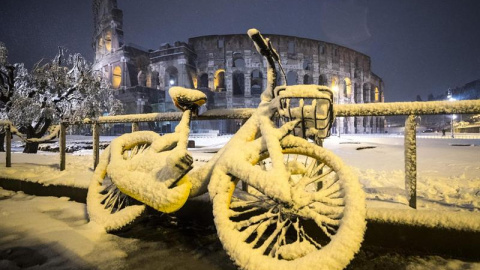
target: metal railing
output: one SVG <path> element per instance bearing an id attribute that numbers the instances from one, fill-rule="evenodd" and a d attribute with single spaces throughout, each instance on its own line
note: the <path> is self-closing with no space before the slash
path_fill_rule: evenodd
<path id="1" fill-rule="evenodd" d="M 416 208 L 416 182 L 417 178 L 416 141 L 416 116 L 423 115 L 460 114 L 473 114 L 480 113 L 480 100 L 468 100 L 464 101 L 440 101 L 418 102 L 377 103 L 361 104 L 334 104 L 334 112 L 337 117 L 368 116 L 388 116 L 403 115 L 407 116 L 404 135 L 405 141 L 405 184 L 410 207 Z M 138 123 L 145 122 L 178 121 L 181 120 L 182 112 L 171 112 L 169 113 L 153 113 L 138 115 L 103 116 L 96 119 L 86 119 L 82 121 L 74 122 L 62 122 L 61 125 L 59 138 L 60 160 L 60 170 L 65 170 L 66 146 L 66 130 L 68 125 L 85 124 L 89 124 L 93 126 L 93 163 L 94 169 L 97 165 L 99 160 L 99 151 L 100 125 L 104 124 L 121 123 L 132 123 L 132 132 L 140 129 Z M 244 109 L 217 109 L 208 111 L 201 115 L 194 118 L 194 120 L 244 119 L 248 119 L 256 109 L 250 108 Z M 0 121 L 0 125 L 6 126 L 6 166 L 11 167 L 11 123 L 7 121 Z"/>

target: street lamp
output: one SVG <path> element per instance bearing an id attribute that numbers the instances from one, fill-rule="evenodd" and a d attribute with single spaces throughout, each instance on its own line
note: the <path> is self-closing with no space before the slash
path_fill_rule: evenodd
<path id="1" fill-rule="evenodd" d="M 456 117 L 455 113 L 454 115 L 453 113 L 451 116 L 451 138 L 454 138 L 454 120 Z M 449 91 L 448 97 L 447 95 L 449 101 L 455 101 L 456 99 L 452 97 L 451 91 L 450 93 Z"/>

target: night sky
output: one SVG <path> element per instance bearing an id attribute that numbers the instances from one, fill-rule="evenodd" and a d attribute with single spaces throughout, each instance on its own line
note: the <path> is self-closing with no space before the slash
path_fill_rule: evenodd
<path id="1" fill-rule="evenodd" d="M 148 49 L 157 49 L 163 42 L 187 41 L 189 37 L 216 34 L 246 33 L 248 28 L 254 27 L 265 33 L 291 35 L 321 40 L 345 46 L 371 56 L 372 70 L 385 81 L 385 101 L 413 101 L 419 93 L 425 101 L 429 93 L 436 95 L 444 93 L 449 87 L 456 87 L 480 78 L 480 0 L 324 0 L 239 0 L 235 1 L 223 0 L 118 0 L 119 7 L 124 13 L 124 35 L 126 43 L 134 43 Z M 9 48 L 9 62 L 23 62 L 29 67 L 42 58 L 50 58 L 55 55 L 58 45 L 66 46 L 72 52 L 79 52 L 89 59 L 93 60 L 92 38 L 93 30 L 92 4 L 90 0 L 0 0 L 0 40 Z"/>

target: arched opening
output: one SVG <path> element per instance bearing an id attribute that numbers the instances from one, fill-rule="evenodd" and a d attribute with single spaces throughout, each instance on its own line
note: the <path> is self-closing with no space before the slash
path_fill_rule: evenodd
<path id="1" fill-rule="evenodd" d="M 107 31 L 105 34 L 105 47 L 108 52 L 111 52 L 112 50 L 112 35 L 111 31 Z"/>
<path id="2" fill-rule="evenodd" d="M 150 72 L 148 72 L 147 75 L 146 86 L 150 88 L 156 88 L 158 84 L 158 72 L 154 71 Z"/>
<path id="3" fill-rule="evenodd" d="M 334 100 L 338 100 L 337 101 L 336 103 L 340 103 L 339 100 L 340 95 L 339 91 L 340 91 L 338 84 L 338 79 L 336 77 L 332 77 L 331 79 L 331 83 L 330 87 L 333 92 Z"/>
<path id="4" fill-rule="evenodd" d="M 322 55 L 326 54 L 325 53 L 325 47 L 323 44 L 319 46 L 319 53 Z"/>
<path id="5" fill-rule="evenodd" d="M 257 70 L 253 70 L 251 74 L 251 94 L 254 95 L 259 95 L 262 93 L 263 83 L 263 76 L 261 71 Z"/>
<path id="6" fill-rule="evenodd" d="M 165 76 L 167 87 L 165 88 L 168 88 L 172 86 L 177 86 L 178 84 L 178 71 L 176 67 L 171 66 L 167 68 L 165 72 Z"/>
<path id="7" fill-rule="evenodd" d="M 303 63 L 303 69 L 306 70 L 312 70 L 312 64 L 310 60 L 306 59 L 305 59 Z"/>
<path id="8" fill-rule="evenodd" d="M 297 73 L 294 71 L 289 71 L 287 74 L 287 85 L 296 85 L 297 83 Z"/>
<path id="9" fill-rule="evenodd" d="M 141 86 L 145 86 L 143 87 L 147 86 L 147 77 L 144 71 L 139 71 L 138 75 L 137 73 L 137 77 L 138 85 Z"/>
<path id="10" fill-rule="evenodd" d="M 224 69 L 220 69 L 216 71 L 214 77 L 214 87 L 215 91 L 219 92 L 224 91 L 226 90 L 225 83 L 225 71 Z M 208 81 L 207 83 L 207 88 L 208 86 Z"/>
<path id="11" fill-rule="evenodd" d="M 364 103 L 368 103 L 370 101 L 369 99 L 370 89 L 370 85 L 368 83 L 364 83 L 363 86 L 363 101 Z"/>
<path id="12" fill-rule="evenodd" d="M 241 53 L 235 52 L 237 53 L 233 53 L 233 67 L 242 68 L 246 67 L 245 66 L 245 61 Z"/>
<path id="13" fill-rule="evenodd" d="M 204 88 L 208 88 L 208 74 L 204 73 L 200 76 L 199 81 L 199 87 L 200 89 Z"/>
<path id="14" fill-rule="evenodd" d="M 328 85 L 328 81 L 327 80 L 326 75 L 323 74 L 319 76 L 319 85 L 327 86 Z"/>
<path id="15" fill-rule="evenodd" d="M 112 86 L 114 89 L 118 89 L 120 87 L 122 79 L 122 70 L 120 66 L 116 66 L 113 71 L 112 82 Z"/>
<path id="16" fill-rule="evenodd" d="M 343 93 L 345 97 L 350 98 L 351 96 L 352 91 L 352 87 L 351 80 L 349 78 L 345 78 L 344 81 L 344 86 Z"/>
<path id="17" fill-rule="evenodd" d="M 101 36 L 99 40 L 98 39 L 97 52 L 102 53 L 103 53 L 104 45 L 104 40 Z"/>
<path id="18" fill-rule="evenodd" d="M 361 86 L 357 83 L 355 83 L 354 86 L 354 99 L 355 103 L 361 103 L 362 93 L 360 87 Z"/>
<path id="19" fill-rule="evenodd" d="M 312 84 L 312 82 L 311 77 L 307 74 L 305 74 L 303 78 L 303 84 Z"/>
<path id="20" fill-rule="evenodd" d="M 374 98 L 375 102 L 378 102 L 380 100 L 379 97 L 379 91 L 378 87 L 375 87 Z"/>
<path id="21" fill-rule="evenodd" d="M 244 79 L 244 75 L 242 72 L 238 71 L 237 71 L 233 73 L 233 95 L 236 96 L 244 96 L 245 83 Z"/>
<path id="22" fill-rule="evenodd" d="M 288 54 L 294 54 L 295 52 L 295 41 L 292 40 L 288 42 Z"/>

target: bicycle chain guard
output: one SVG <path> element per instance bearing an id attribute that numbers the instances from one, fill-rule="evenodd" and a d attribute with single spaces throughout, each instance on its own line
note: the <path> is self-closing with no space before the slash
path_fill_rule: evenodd
<path id="1" fill-rule="evenodd" d="M 279 117 L 282 122 L 286 122 L 297 119 L 301 120 L 299 124 L 293 131 L 294 135 L 312 139 L 316 142 L 329 136 L 334 117 L 333 108 L 333 93 L 328 87 L 315 85 L 295 85 L 291 86 L 280 86 L 275 88 L 275 96 L 278 101 L 276 104 Z"/>

